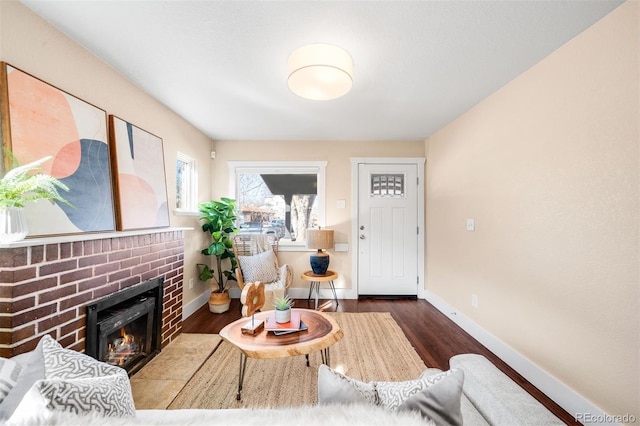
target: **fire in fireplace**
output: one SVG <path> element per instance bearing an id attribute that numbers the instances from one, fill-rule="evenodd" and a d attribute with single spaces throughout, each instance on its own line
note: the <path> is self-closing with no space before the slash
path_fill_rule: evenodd
<path id="1" fill-rule="evenodd" d="M 125 327 L 121 328 L 119 333 L 114 333 L 107 338 L 108 346 L 107 353 L 105 357 L 107 363 L 119 366 L 124 366 L 137 358 L 141 356 L 146 356 L 147 352 L 143 346 L 138 343 L 138 341 L 146 341 L 146 335 L 142 333 L 142 337 L 136 338 L 136 334 L 129 334 Z"/>
<path id="2" fill-rule="evenodd" d="M 118 292 L 87 306 L 87 328 L 85 348 L 85 353 L 101 361 L 124 368 L 131 376 L 156 355 L 160 350 L 160 333 L 161 325 L 163 282 L 162 277 L 152 280 Z"/>

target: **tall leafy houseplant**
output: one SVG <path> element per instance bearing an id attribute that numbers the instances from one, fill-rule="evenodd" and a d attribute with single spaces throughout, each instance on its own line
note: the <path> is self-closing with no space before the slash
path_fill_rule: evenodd
<path id="1" fill-rule="evenodd" d="M 28 230 L 24 213 L 24 207 L 27 202 L 41 200 L 56 201 L 70 205 L 60 194 L 59 190 L 69 191 L 68 187 L 57 179 L 45 173 L 37 172 L 41 165 L 53 157 L 48 156 L 36 161 L 20 166 L 10 151 L 5 150 L 5 154 L 10 159 L 11 168 L 0 180 L 0 242 L 10 242 L 22 240 L 26 237 Z"/>
<path id="2" fill-rule="evenodd" d="M 199 205 L 201 215 L 200 219 L 205 221 L 202 226 L 202 231 L 211 235 L 211 243 L 200 252 L 205 255 L 215 256 L 216 260 L 215 270 L 204 264 L 197 264 L 200 270 L 200 279 L 206 281 L 213 278 L 218 286 L 213 289 L 210 301 L 210 311 L 215 312 L 225 312 L 229 305 L 229 297 L 227 291 L 227 284 L 229 280 L 235 280 L 233 273 L 237 265 L 233 250 L 231 236 L 237 232 L 235 225 L 235 200 L 223 197 L 218 201 L 213 200 Z M 214 308 L 214 300 L 226 302 L 226 308 Z M 230 270 L 223 270 L 222 264 L 226 258 L 230 263 Z"/>

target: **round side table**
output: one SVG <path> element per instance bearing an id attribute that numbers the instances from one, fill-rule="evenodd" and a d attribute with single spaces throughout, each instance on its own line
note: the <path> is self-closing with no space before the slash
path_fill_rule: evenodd
<path id="1" fill-rule="evenodd" d="M 334 296 L 335 301 L 337 306 L 339 305 L 333 281 L 338 278 L 338 273 L 331 270 L 327 270 L 325 274 L 316 274 L 311 270 L 309 270 L 304 272 L 301 276 L 302 280 L 310 282 L 310 288 L 308 297 L 308 301 L 310 300 L 312 292 L 315 288 L 315 309 L 318 310 L 318 298 L 320 283 L 323 282 L 328 282 L 331 290 Z"/>

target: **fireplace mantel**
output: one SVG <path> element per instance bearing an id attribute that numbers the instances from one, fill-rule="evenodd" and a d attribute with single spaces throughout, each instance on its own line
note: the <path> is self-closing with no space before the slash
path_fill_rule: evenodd
<path id="1" fill-rule="evenodd" d="M 9 243 L 0 243 L 0 249 L 7 248 L 13 248 L 62 243 L 94 240 L 141 235 L 145 235 L 176 231 L 189 231 L 194 229 L 187 227 L 167 227 L 165 228 L 157 228 L 125 231 L 94 233 L 82 233 L 56 236 L 28 238 L 20 241 Z"/>
<path id="2" fill-rule="evenodd" d="M 182 332 L 182 313 L 184 250 L 184 232 L 194 229 L 175 227 L 116 232 L 75 234 L 40 238 L 29 238 L 22 241 L 8 244 L 0 244 L 0 356 L 9 357 L 32 350 L 43 335 L 49 334 L 65 347 L 80 351 L 85 349 L 86 306 L 93 301 L 151 279 L 162 277 L 164 281 L 164 292 L 162 312 L 162 348 Z"/>

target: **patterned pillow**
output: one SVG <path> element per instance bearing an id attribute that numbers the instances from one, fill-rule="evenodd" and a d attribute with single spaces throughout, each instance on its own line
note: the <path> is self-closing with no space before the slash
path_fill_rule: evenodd
<path id="1" fill-rule="evenodd" d="M 238 256 L 238 262 L 241 266 L 243 278 L 245 282 L 254 282 L 259 281 L 265 283 L 271 283 L 278 280 L 278 276 L 277 259 L 272 249 L 259 254 L 251 256 Z"/>
<path id="2" fill-rule="evenodd" d="M 44 343 L 42 338 L 35 349 L 29 353 L 26 362 L 23 362 L 23 369 L 19 376 L 16 384 L 12 390 L 0 405 L 0 424 L 12 417 L 16 409 L 20 404 L 24 397 L 37 381 L 45 378 L 44 361 L 42 348 Z"/>
<path id="3" fill-rule="evenodd" d="M 37 381 L 26 394 L 11 418 L 12 422 L 25 422 L 36 413 L 61 411 L 79 414 L 93 412 L 108 416 L 116 416 L 120 417 L 135 416 L 135 408 L 129 380 L 125 370 L 96 360 L 84 354 L 63 348 L 50 336 L 44 335 L 42 344 L 45 378 Z"/>
<path id="4" fill-rule="evenodd" d="M 18 380 L 19 375 L 23 367 L 18 363 L 10 359 L 4 358 L 0 358 L 0 403 L 2 403 L 11 390 L 16 384 Z"/>
<path id="5" fill-rule="evenodd" d="M 464 371 L 453 369 L 450 374 L 443 375 L 436 381 L 421 391 L 408 398 L 398 406 L 397 411 L 418 411 L 424 418 L 433 420 L 438 425 L 459 426 L 463 426 L 463 421 L 461 409 L 461 400 L 464 377 Z"/>
<path id="6" fill-rule="evenodd" d="M 318 375 L 318 404 L 322 405 L 335 404 L 368 403 L 374 405 L 379 405 L 379 402 L 374 384 L 362 382 L 344 375 L 331 369 L 327 366 L 323 364 L 319 366 Z"/>
<path id="7" fill-rule="evenodd" d="M 409 398 L 443 379 L 454 372 L 449 370 L 438 374 L 429 376 L 421 376 L 419 379 L 401 382 L 376 382 L 376 389 L 380 400 L 380 404 L 386 408 L 394 411 L 404 402 Z"/>
<path id="8" fill-rule="evenodd" d="M 462 417 L 460 403 L 462 393 L 463 371 L 454 369 L 434 375 L 427 376 L 423 375 L 419 379 L 401 382 L 372 382 L 366 383 L 345 376 L 332 370 L 325 365 L 321 365 L 318 374 L 318 403 L 324 405 L 334 403 L 346 403 L 363 402 L 384 407 L 391 411 L 418 411 L 427 420 L 433 420 L 438 425 L 462 425 Z"/>

